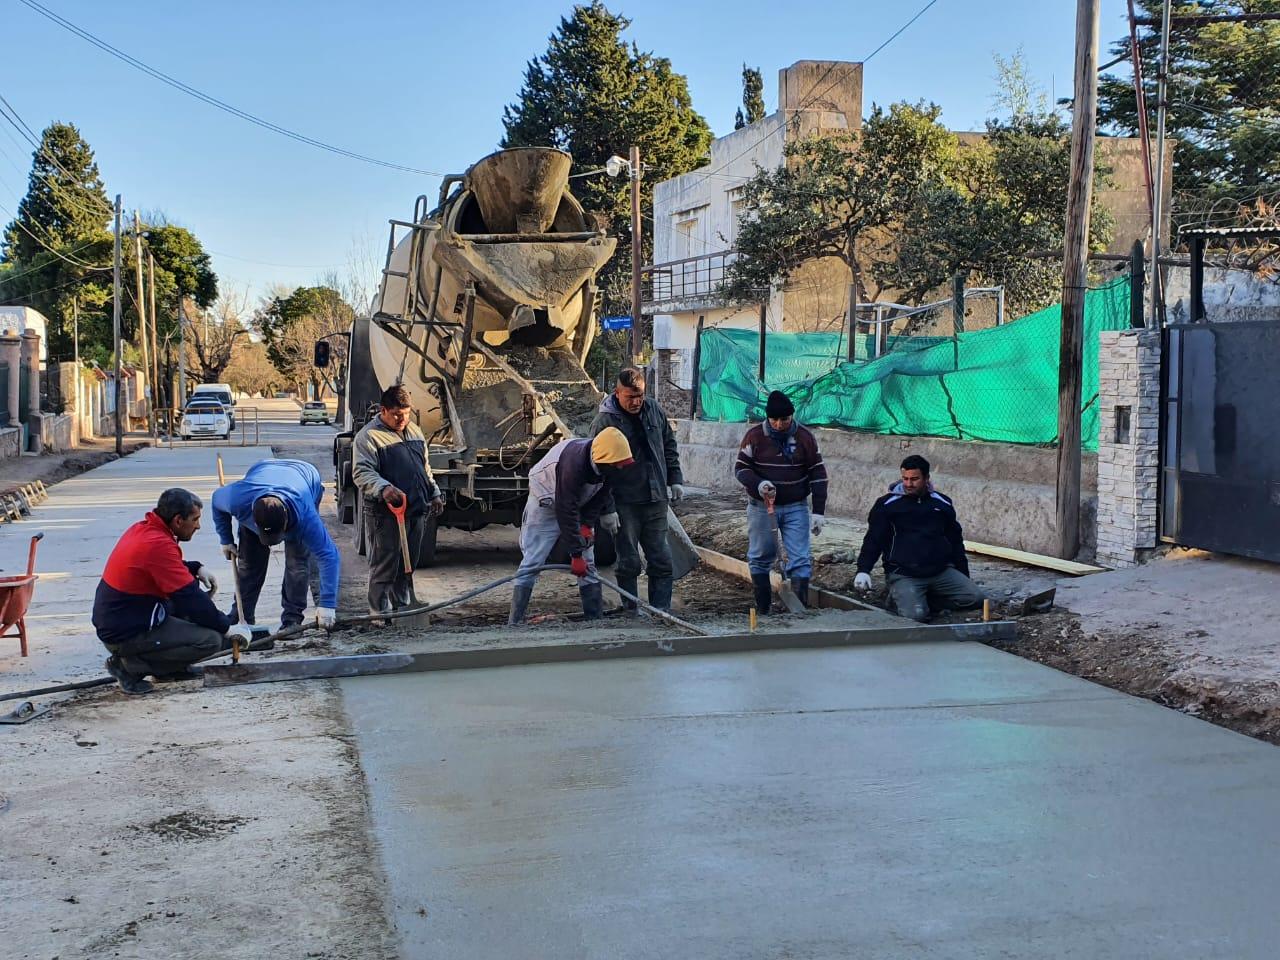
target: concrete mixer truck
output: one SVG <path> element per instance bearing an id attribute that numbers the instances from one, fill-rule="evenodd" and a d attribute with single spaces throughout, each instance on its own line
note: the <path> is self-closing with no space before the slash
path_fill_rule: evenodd
<path id="1" fill-rule="evenodd" d="M 480 160 L 463 174 L 445 177 L 434 210 L 419 196 L 411 221 L 392 220 L 382 280 L 367 317 L 357 318 L 349 334 L 344 431 L 335 439 L 334 452 L 338 513 L 343 522 L 353 524 L 357 550 L 367 550 L 362 500 L 351 476 L 353 436 L 376 411 L 382 389 L 400 382 L 410 391 L 421 428 L 428 439 L 432 469 L 448 503 L 442 515 L 429 521 L 417 565 L 433 563 L 439 526 L 473 531 L 490 524 L 518 524 L 525 504 L 529 470 L 560 438 L 585 434 L 602 396 L 583 368 L 596 326 L 596 276 L 615 250 L 615 241 L 594 225 L 567 187 L 571 156 L 549 147 L 501 150 Z M 597 561 L 608 564 L 613 547 L 606 536 L 597 537 Z M 692 552 L 676 522 L 687 563 Z M 317 344 L 317 363 L 325 351 Z"/>

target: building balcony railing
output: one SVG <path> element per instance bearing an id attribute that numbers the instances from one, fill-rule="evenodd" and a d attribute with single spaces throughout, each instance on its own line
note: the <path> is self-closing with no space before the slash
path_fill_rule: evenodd
<path id="1" fill-rule="evenodd" d="M 643 266 L 641 273 L 641 297 L 643 306 L 659 313 L 662 307 L 672 305 L 703 305 L 720 301 L 720 290 L 727 277 L 728 267 L 739 256 L 736 251 L 728 250 L 694 257 Z"/>

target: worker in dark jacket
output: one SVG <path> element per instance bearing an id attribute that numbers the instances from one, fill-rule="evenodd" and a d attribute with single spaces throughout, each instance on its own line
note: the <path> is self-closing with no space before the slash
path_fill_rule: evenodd
<path id="1" fill-rule="evenodd" d="M 149 674 L 162 681 L 194 679 L 190 665 L 227 647 L 226 636 L 232 635 L 247 643 L 251 637 L 248 627 L 232 626 L 232 621 L 215 607 L 211 597 L 217 586 L 214 576 L 199 562 L 184 561 L 179 543 L 190 541 L 200 526 L 203 502 L 194 494 L 178 487 L 163 491 L 155 509 L 125 531 L 111 553 L 95 595 L 92 618 L 98 637 L 111 653 L 105 667 L 128 695 L 146 694 L 154 688 L 145 678 Z"/>
<path id="2" fill-rule="evenodd" d="M 522 624 L 538 574 L 558 542 L 566 544 L 574 573 L 579 579 L 579 591 L 585 619 L 600 619 L 603 615 L 602 587 L 596 575 L 594 559 L 594 528 L 600 517 L 613 509 L 610 489 L 614 481 L 635 466 L 626 437 L 615 428 L 606 428 L 592 439 L 573 438 L 560 441 L 545 454 L 529 473 L 529 491 L 520 531 L 522 561 L 515 577 L 509 624 Z"/>
<path id="3" fill-rule="evenodd" d="M 257 601 L 265 582 L 271 546 L 284 542 L 285 568 L 282 586 L 282 628 L 302 624 L 309 588 L 317 600 L 316 622 L 325 629 L 335 625 L 340 558 L 318 510 L 323 494 L 323 484 L 318 469 L 305 461 L 268 459 L 254 464 L 240 480 L 221 486 L 212 497 L 214 521 L 225 558 L 237 565 L 243 612 L 232 608 L 239 621 L 254 624 Z M 237 520 L 233 537 L 232 519 Z"/>
<path id="4" fill-rule="evenodd" d="M 594 436 L 609 426 L 620 430 L 627 439 L 637 467 L 616 476 L 611 486 L 616 512 L 601 517 L 601 526 L 615 536 L 617 584 L 623 589 L 636 595 L 641 566 L 640 551 L 644 553 L 650 605 L 667 611 L 671 608 L 673 585 L 673 564 L 668 538 L 668 500 L 680 500 L 685 494 L 676 438 L 665 413 L 654 399 L 646 397 L 644 373 L 636 367 L 624 367 L 618 374 L 615 390 L 603 400 L 589 432 Z M 634 604 L 624 600 L 624 606 L 634 610 Z"/>
<path id="5" fill-rule="evenodd" d="M 796 597 L 807 606 L 811 574 L 810 535 L 818 536 L 824 527 L 828 477 L 814 434 L 795 420 L 793 402 L 781 391 L 772 391 L 766 400 L 766 421 L 750 428 L 743 439 L 735 465 L 735 476 L 748 493 L 748 563 L 755 591 L 756 610 L 763 615 L 771 611 L 770 571 L 776 556 L 776 542 L 773 528 L 775 519 L 788 558 L 785 574 Z M 772 499 L 775 518 L 771 518 L 766 504 Z M 812 512 L 807 500 L 812 496 Z"/>
<path id="6" fill-rule="evenodd" d="M 435 482 L 428 461 L 427 442 L 420 428 L 410 420 L 412 412 L 410 394 L 401 384 L 387 388 L 381 395 L 379 415 L 359 430 L 353 441 L 353 480 L 361 492 L 365 521 L 370 532 L 368 600 L 372 613 L 386 613 L 416 604 L 411 568 L 416 565 L 425 532 L 427 514 L 438 517 L 446 504 L 442 493 Z M 404 515 L 410 567 L 406 573 L 397 520 L 389 508 L 404 503 Z"/>
<path id="7" fill-rule="evenodd" d="M 952 501 L 932 486 L 929 461 L 914 454 L 901 461 L 900 480 L 871 507 L 867 529 L 859 556 L 854 584 L 857 589 L 868 590 L 872 587 L 870 572 L 882 556 L 890 597 L 899 614 L 917 621 L 927 620 L 933 610 L 954 610 L 977 606 L 985 596 L 970 579 L 962 532 Z"/>

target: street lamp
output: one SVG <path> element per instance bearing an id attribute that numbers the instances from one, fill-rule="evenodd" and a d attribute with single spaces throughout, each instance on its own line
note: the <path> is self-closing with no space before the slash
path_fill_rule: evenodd
<path id="1" fill-rule="evenodd" d="M 631 184 L 632 279 L 631 312 L 632 316 L 631 339 L 632 362 L 639 365 L 642 341 L 641 326 L 641 261 L 642 257 L 640 187 L 642 171 L 638 146 L 631 146 L 629 160 L 615 155 L 606 160 L 605 170 L 608 176 L 616 178 L 627 171 Z"/>

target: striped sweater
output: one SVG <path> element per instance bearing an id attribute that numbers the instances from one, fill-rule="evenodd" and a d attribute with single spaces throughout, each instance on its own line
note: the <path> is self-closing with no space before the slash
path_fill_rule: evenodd
<path id="1" fill-rule="evenodd" d="M 772 482 L 777 490 L 776 505 L 782 505 L 804 501 L 812 493 L 812 513 L 824 515 L 827 496 L 827 473 L 813 432 L 798 423 L 781 443 L 760 423 L 748 430 L 742 441 L 735 466 L 735 476 L 753 500 L 760 501 L 758 486 L 765 480 Z"/>

